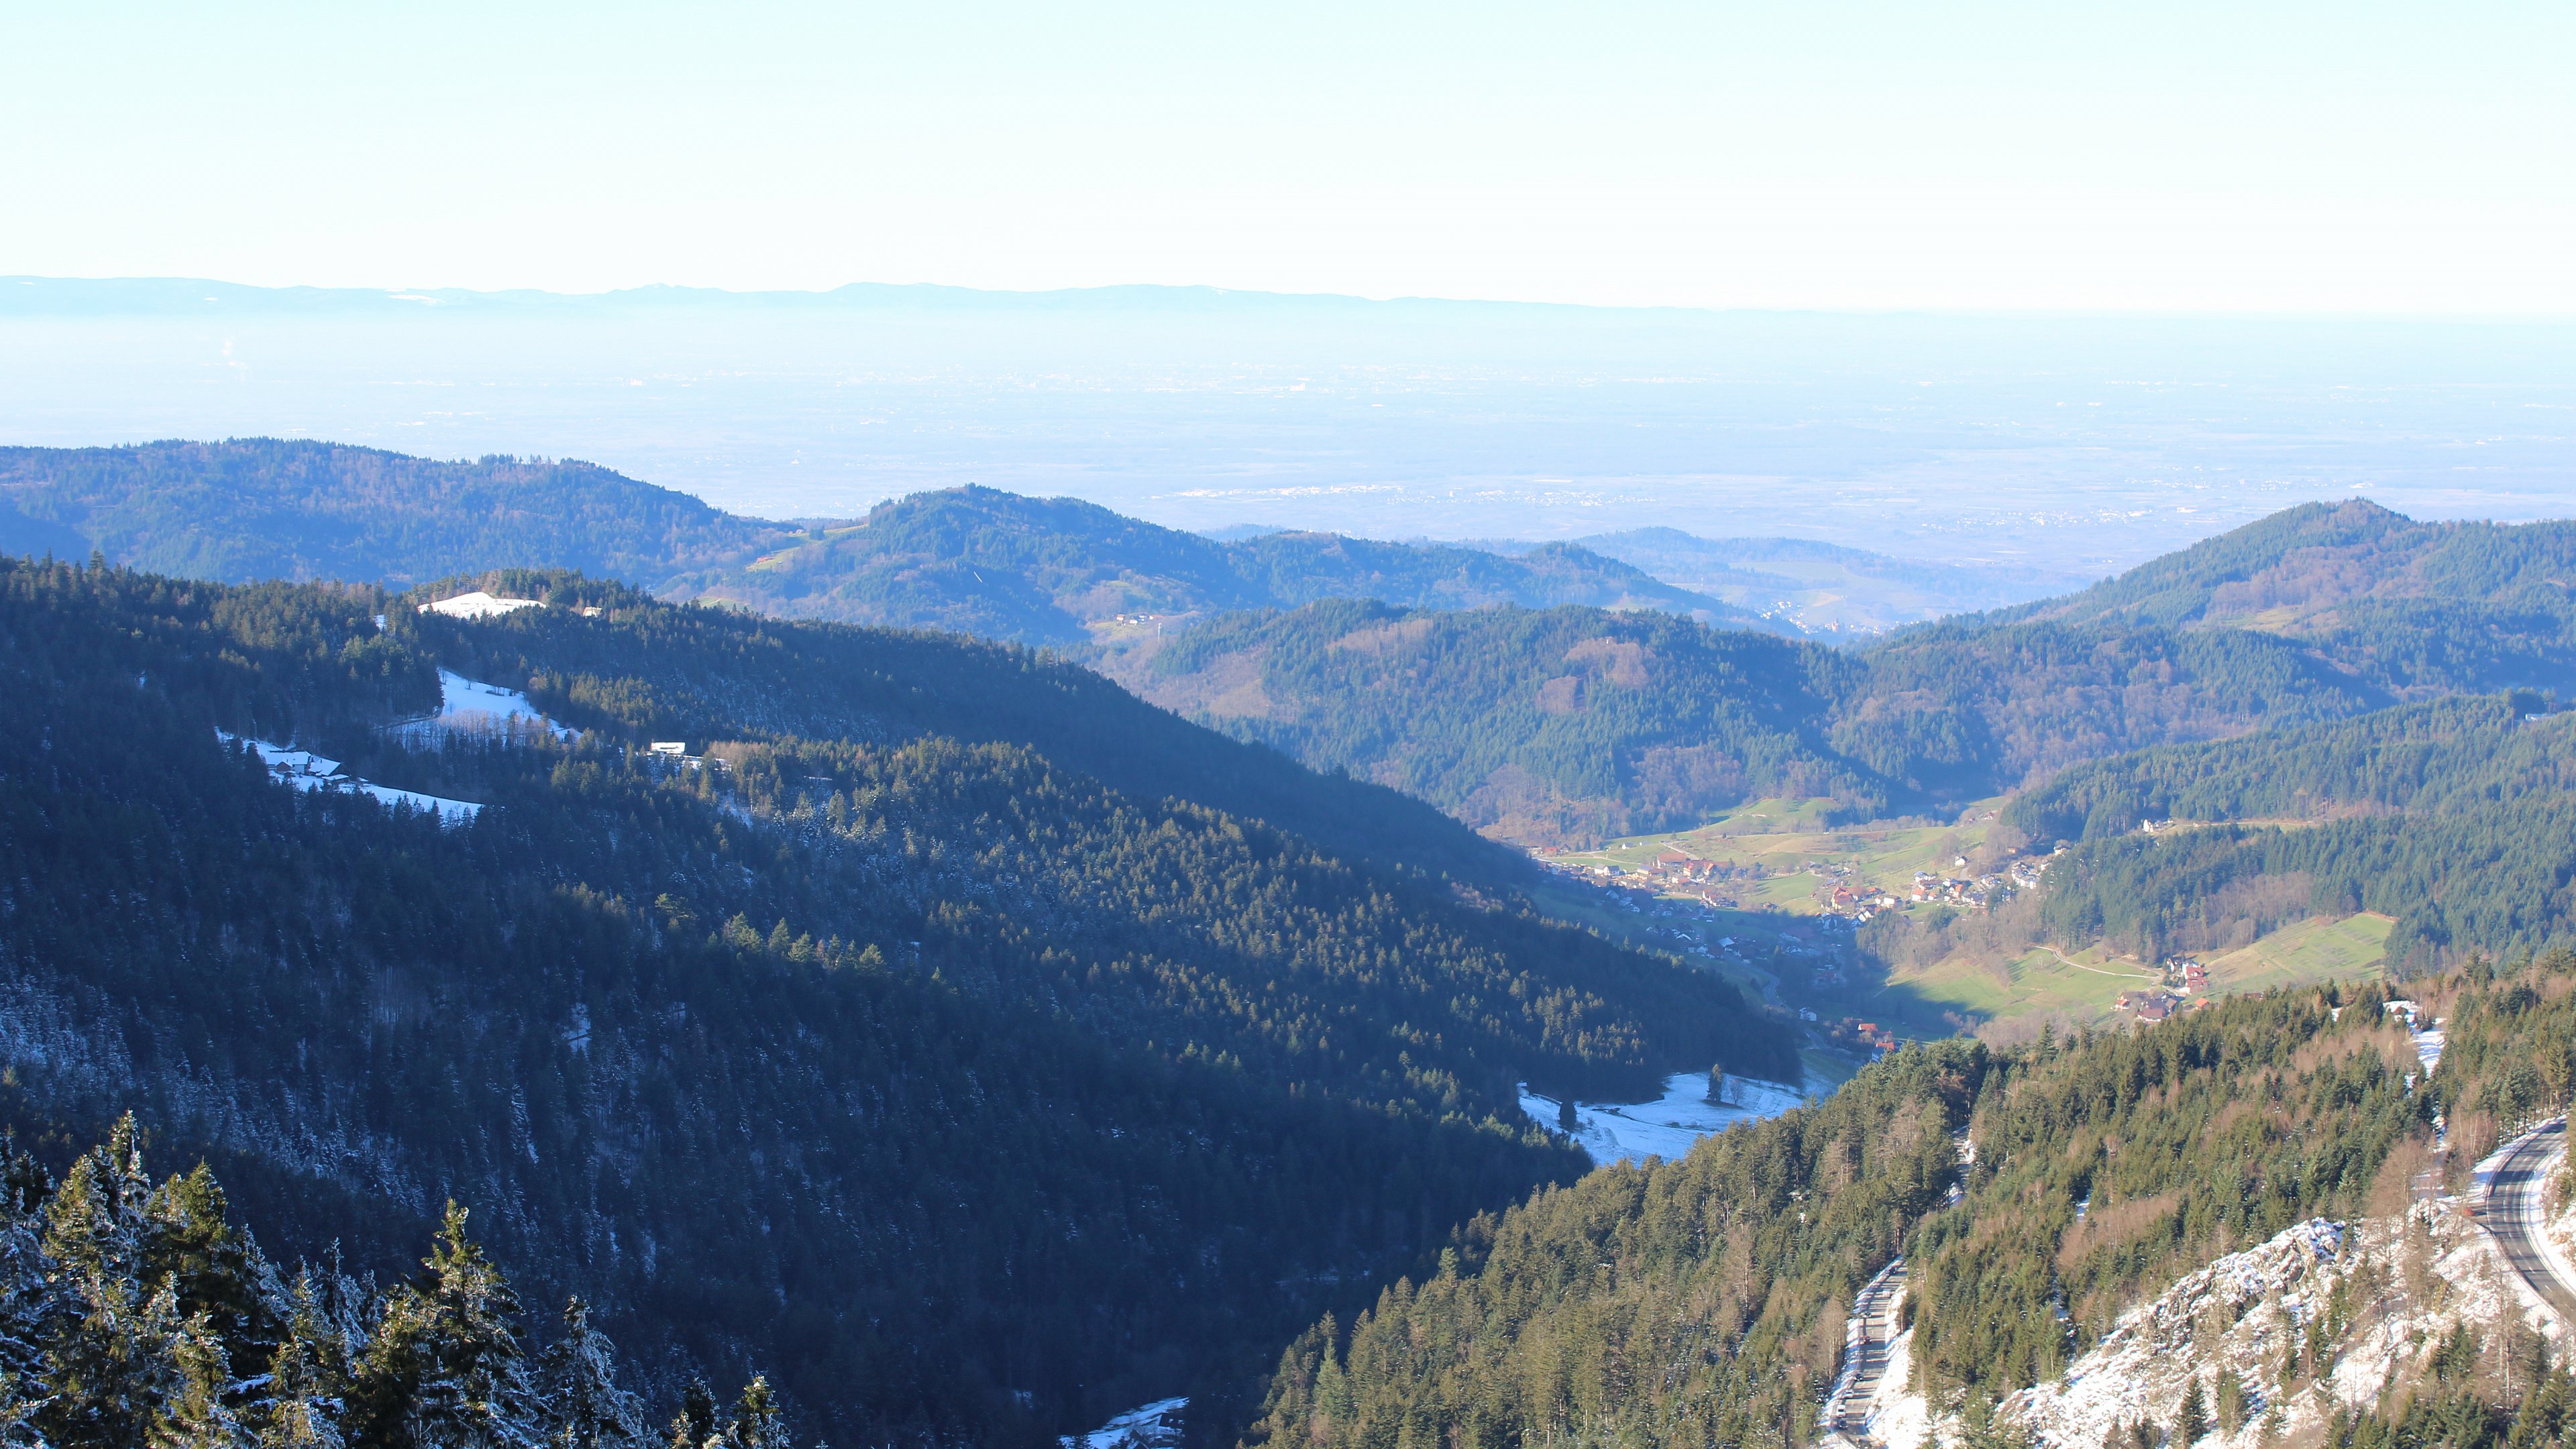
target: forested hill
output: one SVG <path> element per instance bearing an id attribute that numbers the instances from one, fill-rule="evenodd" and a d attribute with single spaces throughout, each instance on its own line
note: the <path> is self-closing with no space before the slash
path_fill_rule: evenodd
<path id="1" fill-rule="evenodd" d="M 537 1304 L 580 1293 L 665 1397 L 692 1368 L 737 1381 L 766 1366 L 806 1440 L 1036 1443 L 1163 1393 L 1195 1391 L 1220 1422 L 1233 1389 L 1303 1319 L 1419 1260 L 1449 1224 L 1573 1172 L 1580 1159 L 1520 1120 L 1513 1083 L 1608 1095 L 1716 1061 L 1766 1076 L 1793 1071 L 1785 1040 L 1723 983 L 1161 790 L 1133 795 L 1030 748 L 921 733 L 935 708 L 972 708 L 973 645 L 678 610 L 596 583 L 599 618 L 552 608 L 462 624 L 369 589 L 191 584 L 115 569 L 0 562 L 1 1115 L 56 1160 L 130 1108 L 165 1155 L 212 1160 L 233 1199 L 287 1257 L 345 1245 L 352 1267 L 402 1273 L 451 1196 Z M 438 700 L 436 670 L 512 663 L 583 736 L 384 730 Z M 362 779 L 481 806 L 459 823 L 337 789 L 292 790 L 218 731 L 320 747 Z M 685 722 L 698 764 L 654 758 L 640 742 Z M 1058 667 L 994 648 L 980 677 Z M 768 716 L 749 705 L 799 676 L 815 684 Z M 679 666 L 625 672 L 666 647 Z"/>
<path id="2" fill-rule="evenodd" d="M 2418 699 L 2508 689 L 2576 696 L 2576 525 L 2418 524 L 2365 503 L 2297 508 L 2065 599 L 1921 625 L 1849 651 L 1589 608 L 1437 614 L 1338 602 L 1215 617 L 1102 665 L 1149 698 L 1238 735 L 1417 794 L 1491 834 L 1554 845 L 1677 826 L 1766 793 L 1832 796 L 1847 816 L 1946 811 L 2121 752 L 2323 724 Z"/>
<path id="3" fill-rule="evenodd" d="M 232 582 L 268 579 L 366 581 L 400 588 L 449 574 L 500 566 L 552 566 L 655 584 L 681 569 L 742 557 L 784 533 L 779 526 L 722 513 L 692 496 L 645 484 L 588 463 L 492 457 L 475 462 L 441 462 L 372 449 L 308 441 L 239 439 L 86 449 L 0 448 L 0 552 L 82 559 L 94 549 L 118 564 L 172 575 Z"/>
<path id="4" fill-rule="evenodd" d="M 550 571 L 505 570 L 453 580 L 415 594 L 416 599 L 475 586 L 558 602 L 455 632 L 447 647 L 488 676 L 526 682 L 535 697 L 574 721 L 614 726 L 626 737 L 841 738 L 887 745 L 926 736 L 1025 746 L 1142 799 L 1172 796 L 1301 834 L 1349 858 L 1398 863 L 1504 892 L 1526 877 L 1527 864 L 1433 808 L 1396 790 L 1335 774 L 1317 774 L 1274 750 L 1244 744 L 1149 706 L 1095 673 L 1024 647 L 940 633 L 778 620 L 735 609 L 664 605 L 622 585 Z M 580 617 L 584 605 L 607 609 L 608 627 Z"/>
<path id="5" fill-rule="evenodd" d="M 2393 917 L 2386 957 L 2400 969 L 2420 969 L 2479 950 L 2544 950 L 2576 939 L 2576 713 L 2537 714 L 2533 696 L 2483 696 L 2427 702 L 2313 727 L 2123 756 L 2069 772 L 2008 804 L 2000 825 L 2018 838 L 2079 840 L 2070 858 L 2050 870 L 2034 926 L 2067 943 L 2107 939 L 2144 959 L 2223 944 L 2214 933 L 2233 921 L 2261 917 L 2265 925 L 2314 913 L 2341 916 L 2363 909 Z M 2138 827 L 2148 821 L 2177 823 L 2149 834 Z"/>
<path id="6" fill-rule="evenodd" d="M 1432 613 L 1333 601 L 1293 611 L 1224 615 L 1104 666 L 1148 698 L 1245 738 L 1271 743 L 1320 769 L 1341 770 L 1412 792 L 1505 839 L 1549 845 L 1687 825 L 1743 800 L 1782 795 L 1832 796 L 1850 817 L 1948 809 L 2120 750 L 2344 716 L 2382 705 L 2388 698 L 2288 641 L 2255 635 L 2034 624 L 1986 634 L 1938 628 L 1857 653 L 1661 616 L 1573 608 Z"/>
<path id="7" fill-rule="evenodd" d="M 1958 1040 L 1906 1048 L 1864 1071 L 1830 1100 L 1701 1141 L 1683 1160 L 1607 1168 L 1462 1229 L 1436 1272 L 1390 1286 L 1358 1320 L 1322 1320 L 1282 1356 L 1253 1445 L 1270 1449 L 1421 1443 L 1488 1446 L 1575 1442 L 1786 1446 L 1817 1442 L 1816 1418 L 1845 1344 L 1846 1307 L 1873 1273 L 1901 1253 L 1912 1272 L 1913 1387 L 1937 1406 L 1963 1406 L 1967 1444 L 2011 1444 L 1987 1418 L 2000 1396 L 2053 1379 L 2131 1306 L 2202 1265 L 2312 1217 L 2396 1216 L 2409 1206 L 2411 1176 L 2432 1167 L 2436 1114 L 2449 1123 L 2448 1186 L 2456 1190 L 2495 1141 L 2568 1104 L 2576 1040 L 2576 957 L 2561 953 L 2499 973 L 2483 964 L 2412 988 L 2450 1040 L 2429 1082 L 2382 987 L 2244 997 L 2148 1030 L 2038 1042 L 2007 1054 Z M 2305 1390 L 2371 1318 L 2339 1293 L 2292 1354 L 2253 1373 L 2267 1404 Z M 2417 1366 L 2378 1399 L 2391 1414 L 2420 1388 Z M 2547 1420 L 2523 1443 L 2555 1443 Z"/>
<path id="8" fill-rule="evenodd" d="M 2397 692 L 2536 688 L 2568 693 L 2576 677 L 2576 523 L 2419 522 L 2359 499 L 2293 508 L 2137 568 L 2078 593 L 1959 621 L 1966 627 L 1992 631 L 2039 620 L 2073 626 L 2145 625 L 2171 629 L 2255 631 L 2297 641 L 2381 689 Z"/>
<path id="9" fill-rule="evenodd" d="M 1635 568 L 1572 545 L 1549 545 L 1515 558 L 1463 547 L 1378 542 L 1317 533 L 1274 533 L 1228 544 L 1150 524 L 1074 499 L 1042 500 L 972 486 L 891 500 L 854 525 L 834 525 L 748 565 L 690 574 L 676 586 L 681 592 L 735 601 L 784 615 L 943 628 L 1029 642 L 1066 645 L 1133 640 L 1150 629 L 1120 626 L 1119 615 L 1180 615 L 1258 607 L 1290 607 L 1325 598 L 1376 599 L 1425 609 L 1576 603 L 1623 609 L 1645 609 L 1772 628 L 1753 613 L 1660 582 Z"/>
<path id="10" fill-rule="evenodd" d="M 729 600 L 785 616 L 908 627 L 934 627 L 1034 644 L 1083 645 L 1119 637 L 1118 616 L 1288 605 L 1329 597 L 1374 597 L 1422 607 L 1576 603 L 1668 611 L 1771 628 L 1751 612 L 1662 583 L 1631 566 L 1570 545 L 1549 545 L 1515 558 L 1462 547 L 1373 542 L 1327 534 L 1275 534 L 1229 544 L 1142 522 L 1073 499 L 1040 500 L 974 487 L 925 493 L 881 505 L 862 520 L 800 527 L 741 517 L 588 463 L 500 457 L 450 463 L 309 440 L 239 439 L 86 449 L 0 448 L 0 552 L 84 559 L 94 548 L 115 564 L 220 581 L 343 579 L 404 588 L 429 579 L 500 567 L 557 567 L 620 579 L 663 597 Z"/>

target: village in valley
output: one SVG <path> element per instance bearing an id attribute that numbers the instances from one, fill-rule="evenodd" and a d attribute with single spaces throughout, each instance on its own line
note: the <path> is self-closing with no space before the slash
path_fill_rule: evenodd
<path id="1" fill-rule="evenodd" d="M 1537 848 L 1531 856 L 1550 873 L 1555 903 L 1613 932 L 1717 971 L 1808 1025 L 1821 1045 L 1866 1060 L 1906 1039 L 1969 1030 L 2036 1031 L 2042 1020 L 2072 1026 L 2161 1021 L 2226 992 L 2375 972 L 2389 922 L 2371 915 L 2302 920 L 2225 951 L 2144 961 L 2096 945 L 2073 953 L 2043 943 L 2002 959 L 1965 953 L 1930 963 L 1891 966 L 1871 950 L 1900 916 L 1927 922 L 1990 915 L 2024 893 L 2037 892 L 2071 847 L 2061 840 L 2010 851 L 1990 837 L 2001 801 L 1978 802 L 1947 824 L 1917 819 L 1850 825 L 1834 823 L 1827 800 L 1767 800 L 1748 803 L 1690 830 L 1608 841 L 1592 848 Z"/>

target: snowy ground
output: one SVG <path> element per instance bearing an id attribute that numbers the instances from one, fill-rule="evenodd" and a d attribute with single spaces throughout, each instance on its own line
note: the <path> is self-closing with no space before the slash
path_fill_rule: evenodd
<path id="1" fill-rule="evenodd" d="M 452 729 L 503 728 L 519 725 L 550 730 L 562 738 L 571 738 L 576 732 L 548 721 L 523 693 L 473 680 L 441 668 L 439 674 L 442 692 L 441 709 L 434 722 L 441 727 Z"/>
<path id="2" fill-rule="evenodd" d="M 1179 1415 L 1188 1402 L 1187 1397 L 1176 1397 L 1148 1404 L 1117 1416 L 1101 1428 L 1087 1434 L 1061 1437 L 1060 1444 L 1066 1449 L 1167 1449 L 1180 1443 Z"/>
<path id="3" fill-rule="evenodd" d="M 1709 1073 L 1677 1073 L 1667 1079 L 1663 1098 L 1638 1104 L 1575 1104 L 1579 1126 L 1573 1136 L 1597 1164 L 1655 1156 L 1677 1160 L 1698 1140 L 1739 1122 L 1769 1118 L 1799 1105 L 1811 1094 L 1820 1095 L 1831 1089 L 1813 1081 L 1805 1088 L 1728 1075 L 1722 1101 L 1709 1101 Z M 1518 1097 L 1524 1113 L 1551 1129 L 1560 1125 L 1560 1102 L 1532 1093 L 1524 1084 Z"/>
<path id="4" fill-rule="evenodd" d="M 2191 1379 L 2200 1380 L 2206 1401 L 2215 1406 L 2217 1374 L 2232 1371 L 2249 1392 L 2249 1414 L 2237 1430 L 2213 1432 L 2209 1449 L 2255 1449 L 2269 1438 L 2289 1443 L 2312 1440 L 2337 1403 L 2356 1408 L 2374 1405 L 2389 1385 L 2413 1382 L 2450 1328 L 2466 1321 L 2489 1335 L 2508 1312 L 2557 1340 L 2564 1332 L 2539 1304 L 2510 1283 L 2493 1242 L 2450 1203 L 2422 1203 L 2405 1216 L 2347 1224 L 2311 1219 L 2251 1248 L 2216 1260 L 2127 1314 L 2056 1381 L 2011 1395 L 2002 1411 L 2044 1449 L 2090 1449 L 2125 1440 L 2126 1427 L 2144 1417 L 2167 1429 Z M 1895 1340 L 1870 1421 L 1871 1437 L 1891 1449 L 1917 1449 L 1958 1439 L 1957 1415 L 1938 1413 L 1910 1386 L 1910 1331 Z M 2354 1315 L 2323 1374 L 2285 1385 L 2279 1378 L 2287 1348 L 2326 1307 L 2338 1284 L 2351 1284 Z M 2563 1240 L 2576 1232 L 2576 1220 L 2563 1214 L 2553 1227 Z"/>
<path id="5" fill-rule="evenodd" d="M 254 739 L 246 741 L 218 729 L 217 736 L 228 744 L 249 743 L 260 755 L 275 780 L 297 790 L 334 789 L 367 794 L 388 805 L 403 806 L 436 814 L 445 823 L 470 821 L 482 808 L 481 804 L 444 798 L 370 783 L 341 773 L 339 762 L 305 751 Z"/>

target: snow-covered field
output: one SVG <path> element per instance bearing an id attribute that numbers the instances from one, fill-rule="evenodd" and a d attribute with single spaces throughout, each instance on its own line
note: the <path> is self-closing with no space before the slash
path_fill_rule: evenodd
<path id="1" fill-rule="evenodd" d="M 1185 1396 L 1153 1402 L 1117 1416 L 1101 1428 L 1087 1434 L 1061 1437 L 1060 1442 L 1067 1449 L 1167 1449 L 1180 1443 L 1179 1415 L 1189 1401 Z"/>
<path id="2" fill-rule="evenodd" d="M 379 785 L 342 774 L 340 763 L 309 752 L 255 739 L 246 740 L 217 729 L 218 738 L 229 744 L 249 743 L 268 767 L 274 780 L 300 791 L 331 789 L 364 793 L 388 805 L 403 806 L 436 814 L 445 823 L 461 823 L 475 818 L 482 805 Z"/>
<path id="3" fill-rule="evenodd" d="M 516 724 L 548 729 L 562 738 L 571 738 L 575 731 L 553 724 L 521 693 L 488 683 L 472 680 L 442 668 L 439 672 L 442 694 L 441 709 L 434 722 L 445 728 L 458 729 L 507 727 Z"/>
<path id="4" fill-rule="evenodd" d="M 1739 1122 L 1773 1117 L 1806 1101 L 1808 1090 L 1758 1079 L 1726 1076 L 1722 1101 L 1709 1101 L 1709 1074 L 1677 1073 L 1666 1079 L 1664 1096 L 1656 1101 L 1633 1104 L 1575 1103 L 1578 1126 L 1573 1137 L 1597 1164 L 1655 1156 L 1677 1160 L 1699 1139 Z M 1523 1112 L 1550 1129 L 1560 1125 L 1560 1102 L 1532 1093 L 1524 1084 L 1518 1096 Z"/>

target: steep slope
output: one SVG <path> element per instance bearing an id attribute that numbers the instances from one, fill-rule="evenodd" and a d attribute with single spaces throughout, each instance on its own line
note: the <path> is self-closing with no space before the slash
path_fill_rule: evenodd
<path id="1" fill-rule="evenodd" d="M 1957 1042 L 1908 1047 L 1862 1073 L 1834 1099 L 1703 1141 L 1680 1161 L 1604 1169 L 1462 1230 L 1436 1275 L 1392 1285 L 1355 1323 L 1321 1322 L 1283 1356 L 1254 1445 L 1623 1443 L 1767 1444 L 1813 1443 L 1855 1291 L 1901 1252 L 1912 1282 L 1907 1379 L 1969 1444 L 2013 1442 L 1993 1411 L 2008 1396 L 2056 1382 L 2086 1350 L 2132 1330 L 2129 1312 L 2223 1255 L 2276 1241 L 2316 1219 L 2372 1221 L 2380 1239 L 2403 1238 L 2415 1180 L 2456 1190 L 2499 1135 L 2565 1106 L 2576 1033 L 2576 956 L 2560 953 L 2498 975 L 2483 964 L 2419 993 L 2452 1042 L 2428 1081 L 2402 1017 L 2379 992 L 2282 994 L 2233 1001 L 2146 1031 L 2033 1044 L 2009 1055 Z M 2332 1419 L 2331 1442 L 2349 1446 L 2357 1417 L 2476 1388 L 2458 1370 L 2485 1362 L 2478 1341 L 2385 1343 L 2387 1326 L 2441 1293 L 2410 1276 L 2403 1304 L 2370 1262 L 2346 1258 L 2304 1282 L 2320 1290 L 2286 1311 L 2300 1331 L 2260 1366 L 2257 1407 L 2327 1384 L 2305 1422 Z M 2251 1307 L 2233 1281 L 2217 1307 L 2175 1330 L 2219 1338 Z M 2338 1354 L 2377 1341 L 2387 1372 L 2367 1385 L 2337 1371 Z M 2141 1446 L 2158 1444 L 2178 1405 L 2154 1404 Z M 2449 1125 L 2448 1166 L 2433 1154 L 2437 1116 Z M 2547 1413 L 2564 1414 L 2569 1386 L 2560 1374 Z M 2428 1267 L 2412 1249 L 2393 1256 L 2409 1275 Z M 2282 1322 L 2278 1313 L 2245 1321 L 2247 1334 Z M 2489 1441 L 2428 1433 L 2407 1443 Z"/>
<path id="2" fill-rule="evenodd" d="M 541 1302 L 579 1291 L 656 1377 L 767 1364 L 805 1422 L 836 1440 L 1036 1441 L 1155 1395 L 1194 1389 L 1221 1406 L 1233 1376 L 1302 1318 L 1424 1250 L 1444 1225 L 1569 1171 L 1574 1157 L 1518 1121 L 1518 1080 L 1618 1091 L 1714 1059 L 1777 1074 L 1786 1050 L 1721 983 L 1404 877 L 1350 865 L 1304 840 L 1165 793 L 1133 797 L 1026 749 L 896 731 L 887 701 L 949 700 L 981 645 L 727 618 L 599 586 L 603 616 L 540 609 L 477 625 L 416 614 L 374 591 L 197 586 L 119 571 L 0 564 L 0 866 L 9 930 L 0 937 L 0 1107 L 42 1141 L 134 1109 L 168 1151 L 208 1154 L 236 1199 L 296 1253 L 343 1242 L 357 1265 L 396 1269 L 447 1196 L 462 1200 Z M 815 685 L 792 724 L 818 725 L 872 636 L 878 694 L 838 706 L 882 735 L 790 738 L 782 723 L 692 741 L 694 768 L 626 747 L 626 731 L 662 733 L 659 699 L 755 700 L 767 679 L 701 655 L 661 679 L 610 672 L 665 639 L 715 638 Z M 575 650 L 575 630 L 596 636 L 584 674 L 538 694 L 591 732 L 582 739 L 380 730 L 439 697 L 435 670 Z M 482 805 L 460 826 L 332 790 L 287 790 L 216 731 L 326 746 L 364 777 Z M 987 680 L 1037 662 L 988 648 Z"/>
<path id="3" fill-rule="evenodd" d="M 527 610 L 442 636 L 461 659 L 489 677 L 528 681 L 538 698 L 584 722 L 615 723 L 631 738 L 754 734 L 894 743 L 929 735 L 1022 745 L 1142 799 L 1175 796 L 1304 835 L 1345 856 L 1409 865 L 1503 892 L 1524 878 L 1526 865 L 1427 805 L 1383 786 L 1312 772 L 1273 750 L 1241 744 L 1150 707 L 1095 673 L 1022 647 L 941 634 L 770 619 L 735 609 L 660 607 L 632 589 L 554 572 L 502 571 L 416 591 L 412 601 L 473 586 L 560 602 L 565 608 Z M 573 612 L 573 606 L 603 607 L 617 627 L 598 627 Z"/>

